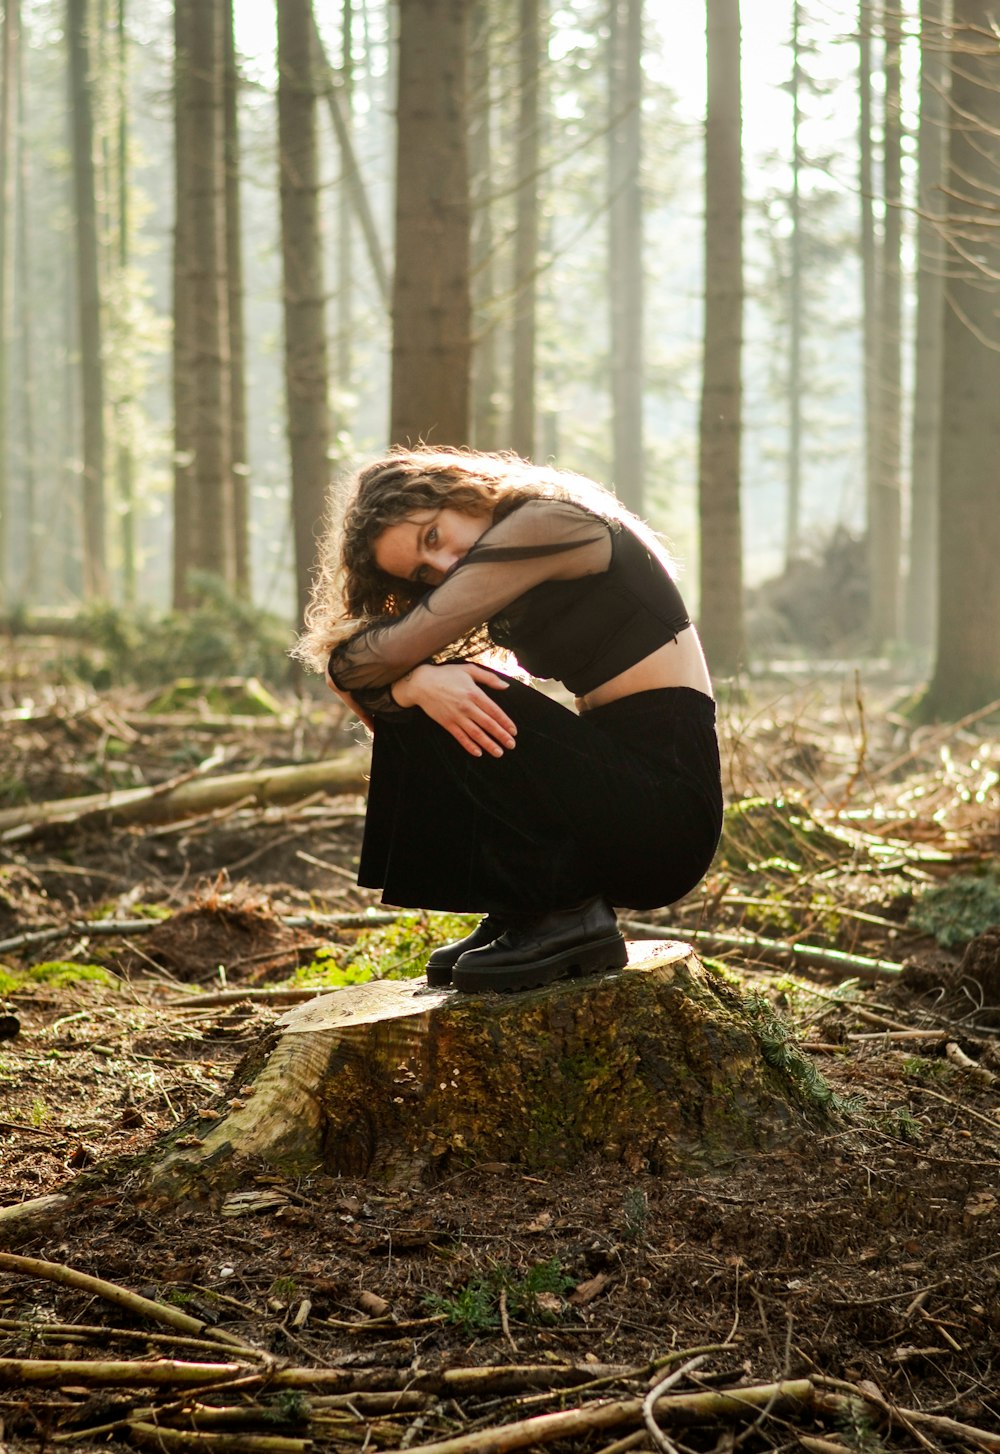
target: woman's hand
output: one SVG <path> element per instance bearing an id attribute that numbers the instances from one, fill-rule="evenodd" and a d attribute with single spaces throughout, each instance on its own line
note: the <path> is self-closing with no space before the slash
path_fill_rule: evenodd
<path id="1" fill-rule="evenodd" d="M 452 735 L 461 746 L 473 756 L 482 756 L 485 751 L 496 757 L 515 746 L 516 725 L 501 708 L 493 693 L 507 688 L 508 683 L 494 672 L 473 662 L 461 662 L 438 665 L 422 664 L 392 685 L 392 694 L 398 704 L 405 707 L 417 706 Z"/>
<path id="2" fill-rule="evenodd" d="M 334 683 L 327 670 L 325 679 L 328 686 L 350 709 L 370 732 L 374 733 L 374 722 L 371 716 L 361 708 L 351 695 L 341 689 Z"/>

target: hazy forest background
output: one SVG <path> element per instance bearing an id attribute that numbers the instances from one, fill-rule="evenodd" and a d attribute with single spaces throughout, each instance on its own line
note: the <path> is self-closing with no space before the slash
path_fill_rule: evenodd
<path id="1" fill-rule="evenodd" d="M 680 108 L 661 64 L 677 28 L 669 7 L 648 3 L 382 3 L 237 0 L 5 0 L 0 128 L 0 567 L 8 624 L 99 632 L 121 647 L 138 620 L 211 603 L 248 637 L 259 612 L 292 637 L 329 477 L 386 443 L 420 438 L 547 457 L 608 483 L 670 538 L 717 673 L 774 657 L 882 656 L 931 683 L 924 714 L 959 715 L 1000 696 L 1000 490 L 996 489 L 1000 249 L 996 220 L 1000 60 L 985 0 L 848 7 L 788 2 L 783 64 L 786 107 L 765 151 L 741 157 L 740 34 L 736 0 L 707 5 L 705 125 Z M 743 19 L 755 65 L 753 10 Z M 247 645 L 232 667 L 257 666 Z"/>
<path id="2" fill-rule="evenodd" d="M 992 0 L 746 0 L 634 0 L 3 0 L 0 115 L 0 1447 L 16 1451 L 132 1445 L 254 1453 L 401 1448 L 434 1454 L 551 1446 L 556 1454 L 658 1449 L 756 1454 L 1000 1454 L 1000 740 L 1000 46 Z M 428 952 L 473 927 L 469 917 L 388 906 L 357 883 L 370 765 L 368 736 L 341 702 L 290 664 L 329 482 L 365 455 L 417 438 L 549 458 L 611 485 L 670 540 L 716 681 L 726 823 L 710 872 L 681 902 L 623 919 L 630 969 L 511 996 L 456 994 L 424 983 Z"/>

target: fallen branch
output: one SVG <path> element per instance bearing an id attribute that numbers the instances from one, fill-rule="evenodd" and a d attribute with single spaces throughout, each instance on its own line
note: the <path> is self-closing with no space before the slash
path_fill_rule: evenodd
<path id="1" fill-rule="evenodd" d="M 162 1425 L 131 1421 L 123 1426 L 136 1442 L 160 1448 L 202 1451 L 215 1451 L 219 1454 L 304 1454 L 313 1446 L 310 1439 L 236 1432 L 218 1433 L 174 1429 Z"/>
<path id="2" fill-rule="evenodd" d="M 236 1336 L 214 1328 L 203 1321 L 192 1317 L 175 1307 L 146 1298 L 114 1283 L 78 1271 L 65 1265 L 7 1253 L 0 1253 L 0 1269 L 38 1278 L 82 1290 L 181 1333 L 234 1347 L 259 1358 L 270 1358 Z M 0 1362 L 18 1362 L 18 1360 L 0 1360 Z"/>
<path id="3" fill-rule="evenodd" d="M 599 1430 L 641 1422 L 643 1417 L 643 1400 L 638 1397 L 597 1403 L 578 1409 L 556 1412 L 411 1448 L 411 1454 L 506 1454 L 511 1451 L 579 1436 Z M 811 1407 L 815 1390 L 809 1378 L 760 1386 L 678 1395 L 661 1399 L 653 1411 L 659 1424 L 698 1424 L 722 1419 L 728 1421 L 769 1404 L 773 1412 L 786 1413 L 798 1407 Z"/>
<path id="4" fill-rule="evenodd" d="M 0 941 L 0 953 L 34 947 L 69 937 L 134 937 L 162 927 L 171 916 L 164 918 L 147 918 L 132 920 L 69 920 L 64 925 L 32 930 Z M 317 928 L 332 927 L 361 929 L 394 923 L 400 916 L 397 912 L 372 911 L 321 915 L 275 916 L 288 928 Z M 243 998 L 247 992 L 227 992 L 233 998 Z M 198 997 L 197 1004 L 209 1004 L 207 997 Z M 220 998 L 217 1003 L 229 1003 L 228 999 Z"/>
<path id="5" fill-rule="evenodd" d="M 880 767 L 869 772 L 868 777 L 871 783 L 889 776 L 902 766 L 922 755 L 933 753 L 946 741 L 969 726 L 994 714 L 1000 712 L 1000 700 L 995 700 L 985 706 L 938 730 L 923 738 L 906 752 L 896 757 Z"/>
<path id="6" fill-rule="evenodd" d="M 904 967 L 900 963 L 850 954 L 846 952 L 788 941 L 779 941 L 748 934 L 695 930 L 689 928 L 650 924 L 626 919 L 619 922 L 626 936 L 637 939 L 672 939 L 682 942 L 692 942 L 709 951 L 737 949 L 763 962 L 781 967 L 793 967 L 799 964 L 840 971 L 865 981 L 876 981 L 883 977 L 899 975 Z"/>
<path id="7" fill-rule="evenodd" d="M 185 1386 L 211 1386 L 228 1382 L 247 1373 L 245 1365 L 234 1363 L 198 1363 L 174 1360 L 120 1361 L 0 1359 L 0 1386 L 58 1386 L 65 1383 L 102 1387 Z"/>
<path id="8" fill-rule="evenodd" d="M 260 805 L 289 803 L 323 790 L 340 793 L 365 792 L 369 755 L 365 749 L 346 753 L 322 762 L 199 778 L 151 788 L 124 789 L 113 792 L 25 805 L 0 811 L 0 841 L 20 840 L 52 828 L 66 828 L 110 820 L 128 824 L 164 823 L 225 807 L 251 794 Z"/>
<path id="9" fill-rule="evenodd" d="M 162 1425 L 130 1421 L 123 1426 L 136 1442 L 160 1448 L 202 1451 L 206 1454 L 213 1450 L 220 1454 L 305 1454 L 312 1446 L 312 1440 L 272 1435 L 257 1435 L 246 1433 L 218 1433 L 177 1430 Z"/>

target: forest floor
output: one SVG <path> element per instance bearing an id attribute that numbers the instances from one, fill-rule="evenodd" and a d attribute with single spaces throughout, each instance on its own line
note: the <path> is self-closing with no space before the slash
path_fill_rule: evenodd
<path id="1" fill-rule="evenodd" d="M 391 1188 L 319 1174 L 290 1184 L 262 1173 L 255 1202 L 163 1206 L 133 1193 L 128 1180 L 9 1240 L 11 1251 L 99 1277 L 194 1316 L 205 1330 L 194 1343 L 80 1287 L 9 1261 L 0 1273 L 0 1448 L 97 1447 L 119 1438 L 173 1448 L 185 1401 L 200 1403 L 198 1447 L 299 1450 L 260 1442 L 261 1429 L 328 1448 L 415 1448 L 462 1436 L 469 1450 L 527 1447 L 585 1450 L 659 1447 L 634 1418 L 542 1434 L 497 1433 L 525 1417 L 640 1395 L 687 1350 L 714 1349 L 673 1391 L 805 1379 L 842 1399 L 793 1418 L 775 1396 L 762 1417 L 685 1428 L 681 1449 L 786 1448 L 1000 1449 L 1000 927 L 1000 748 L 984 721 L 913 731 L 891 707 L 901 689 L 832 672 L 822 681 L 763 680 L 721 711 L 728 800 L 759 800 L 732 818 L 708 880 L 680 906 L 646 918 L 680 932 L 752 934 L 755 946 L 701 945 L 769 1003 L 834 1096 L 828 1125 L 708 1175 L 658 1175 L 602 1161 L 539 1175 L 497 1162 L 460 1168 L 434 1183 Z M 357 794 L 263 809 L 250 800 L 150 828 L 89 820 L 0 835 L 0 1205 L 63 1191 L 80 1171 L 143 1152 L 195 1110 L 239 1095 L 239 1060 L 280 1012 L 260 990 L 322 985 L 351 945 L 380 958 L 373 929 L 321 921 L 324 915 L 363 915 L 376 901 L 353 884 L 364 802 Z M 215 774 L 334 756 L 360 737 L 327 702 L 290 706 L 254 724 L 194 701 L 178 713 L 123 689 L 104 693 L 23 681 L 1 688 L 0 807 L 162 782 L 211 761 Z M 161 1400 L 149 1434 L 151 1394 L 87 1371 L 120 1360 L 220 1360 L 220 1335 L 239 1337 L 287 1368 L 339 1370 L 338 1382 L 282 1388 L 240 1360 L 223 1385 Z M 391 942 L 396 968 L 446 929 L 426 915 Z M 74 1360 L 56 1380 L 36 1386 L 10 1360 Z M 809 966 L 789 946 L 837 949 L 854 960 Z M 103 920 L 134 926 L 105 936 L 78 926 Z M 865 967 L 872 958 L 904 966 L 896 976 Z"/>

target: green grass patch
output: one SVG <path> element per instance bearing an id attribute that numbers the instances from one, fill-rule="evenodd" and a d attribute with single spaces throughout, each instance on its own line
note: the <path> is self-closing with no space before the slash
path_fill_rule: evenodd
<path id="1" fill-rule="evenodd" d="M 567 1275 L 557 1257 L 546 1262 L 534 1264 L 520 1277 L 509 1267 L 503 1264 L 476 1276 L 449 1295 L 430 1294 L 425 1300 L 425 1307 L 433 1314 L 443 1314 L 448 1323 L 460 1327 L 467 1336 L 486 1332 L 499 1326 L 501 1322 L 500 1307 L 501 1295 L 505 1295 L 509 1317 L 536 1325 L 554 1322 L 558 1315 L 548 1301 L 542 1301 L 542 1294 L 562 1300 L 574 1285 L 574 1279 Z"/>

